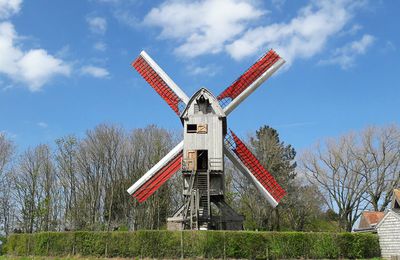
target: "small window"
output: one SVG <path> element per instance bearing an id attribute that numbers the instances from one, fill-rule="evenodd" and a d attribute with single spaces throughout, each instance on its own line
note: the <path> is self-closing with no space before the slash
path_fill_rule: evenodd
<path id="1" fill-rule="evenodd" d="M 213 108 L 212 107 L 209 103 L 206 109 L 206 113 L 212 113 L 213 112 Z"/>
<path id="2" fill-rule="evenodd" d="M 198 124 L 197 129 L 197 133 L 200 134 L 207 134 L 208 130 L 207 124 Z"/>
<path id="3" fill-rule="evenodd" d="M 196 133 L 197 131 L 197 125 L 195 124 L 187 124 L 187 133 Z"/>

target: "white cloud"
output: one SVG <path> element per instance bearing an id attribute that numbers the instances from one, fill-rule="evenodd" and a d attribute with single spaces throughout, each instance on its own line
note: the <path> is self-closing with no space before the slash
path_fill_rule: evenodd
<path id="1" fill-rule="evenodd" d="M 242 0 L 206 0 L 193 2 L 177 1 L 167 1 L 158 8 L 154 8 L 148 13 L 144 19 L 144 24 L 153 26 L 162 27 L 161 37 L 164 38 L 177 40 L 182 44 L 174 50 L 175 52 L 183 56 L 192 57 L 208 53 L 217 53 L 224 50 L 224 45 L 231 41 L 245 30 L 248 23 L 255 20 L 264 14 L 265 12 L 259 10 L 248 1 Z"/>
<path id="2" fill-rule="evenodd" d="M 126 25 L 133 28 L 140 28 L 142 25 L 141 21 L 136 17 L 133 15 L 129 8 L 130 7 L 126 8 L 119 6 L 113 12 L 113 14 L 114 18 L 122 24 Z"/>
<path id="3" fill-rule="evenodd" d="M 42 128 L 47 128 L 48 126 L 48 124 L 44 122 L 38 122 L 37 125 Z"/>
<path id="4" fill-rule="evenodd" d="M 106 32 L 107 28 L 107 21 L 105 18 L 99 17 L 88 17 L 87 20 L 88 26 L 89 24 L 89 29 L 94 33 L 103 34 Z"/>
<path id="5" fill-rule="evenodd" d="M 209 71 L 210 73 L 210 68 L 205 66 L 204 67 L 198 66 L 194 67 L 189 67 L 188 69 L 190 74 L 192 75 L 196 75 L 207 74 Z"/>
<path id="6" fill-rule="evenodd" d="M 109 76 L 109 72 L 105 68 L 89 65 L 90 66 L 85 66 L 81 68 L 81 73 L 85 75 L 89 75 L 98 78 L 106 78 Z"/>
<path id="7" fill-rule="evenodd" d="M 38 90 L 55 75 L 59 74 L 62 75 L 70 75 L 70 67 L 61 60 L 54 57 L 48 54 L 46 50 L 40 49 L 33 49 L 24 54 L 24 56 L 19 60 L 19 64 L 21 76 L 24 80 L 30 84 L 30 88 L 33 92 Z"/>
<path id="8" fill-rule="evenodd" d="M 320 64 L 336 64 L 340 65 L 342 69 L 346 69 L 352 67 L 354 64 L 356 57 L 360 55 L 365 54 L 368 48 L 374 43 L 375 39 L 373 36 L 366 34 L 359 40 L 351 42 L 342 47 L 335 50 L 330 59 L 320 61 Z"/>
<path id="9" fill-rule="evenodd" d="M 189 73 L 190 74 L 195 76 L 202 75 L 213 76 L 217 74 L 220 69 L 220 68 L 217 67 L 212 65 L 206 66 L 194 66 L 190 65 L 192 66 L 187 66 L 186 68 Z"/>
<path id="10" fill-rule="evenodd" d="M 21 7 L 22 1 L 23 0 L 0 0 L 0 19 L 6 19 L 15 14 L 19 12 Z"/>
<path id="11" fill-rule="evenodd" d="M 93 47 L 95 50 L 101 51 L 105 51 L 107 48 L 106 44 L 103 42 L 96 42 Z"/>
<path id="12" fill-rule="evenodd" d="M 16 41 L 19 37 L 16 32 L 13 25 L 9 22 L 2 22 L 0 25 L 0 73 L 4 74 L 11 78 L 14 81 L 26 84 L 31 91 L 38 91 L 55 76 L 59 75 L 70 76 L 71 68 L 65 62 L 47 53 L 47 51 L 43 49 L 33 49 L 26 51 L 22 50 Z"/>
<path id="13" fill-rule="evenodd" d="M 354 35 L 362 29 L 364 29 L 362 28 L 364 27 L 359 24 L 354 24 L 350 29 L 344 32 L 346 34 Z"/>
<path id="14" fill-rule="evenodd" d="M 263 10 L 253 4 L 260 2 L 249 0 L 225 0 L 217 1 L 213 0 L 183 1 L 166 1 L 158 7 L 151 10 L 144 18 L 144 24 L 161 28 L 160 38 L 176 40 L 179 46 L 174 50 L 177 54 L 188 57 L 193 57 L 204 54 L 211 54 L 225 51 L 234 59 L 239 60 L 248 56 L 259 55 L 272 47 L 290 63 L 299 58 L 310 58 L 322 52 L 326 47 L 330 38 L 355 34 L 363 27 L 358 24 L 350 24 L 357 10 L 366 6 L 368 0 L 312 0 L 304 6 L 289 21 L 270 23 L 261 17 L 269 11 Z M 273 0 L 272 4 L 276 7 L 282 6 L 286 1 L 282 0 Z M 253 22 L 260 24 L 264 20 L 264 24 L 255 26 Z"/>
<path id="15" fill-rule="evenodd" d="M 116 20 L 122 24 L 132 27 L 137 29 L 141 27 L 142 25 L 141 21 L 135 15 L 135 13 L 141 13 L 138 7 L 138 3 L 141 6 L 143 1 L 133 0 L 88 0 L 90 1 L 107 6 Z"/>
<path id="16" fill-rule="evenodd" d="M 276 49 L 289 63 L 293 61 L 297 58 L 308 58 L 317 54 L 323 50 L 329 38 L 332 37 L 344 29 L 351 19 L 355 8 L 364 4 L 364 1 L 336 0 L 323 0 L 319 1 L 313 1 L 298 12 L 297 16 L 293 18 L 287 23 L 275 23 L 250 29 L 239 39 L 228 45 L 226 49 L 229 54 L 235 59 L 240 59 L 270 48 Z"/>

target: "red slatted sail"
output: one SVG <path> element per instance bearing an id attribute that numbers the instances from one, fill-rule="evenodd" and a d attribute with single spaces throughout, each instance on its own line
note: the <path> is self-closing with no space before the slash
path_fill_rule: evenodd
<path id="1" fill-rule="evenodd" d="M 242 75 L 231 85 L 220 94 L 216 99 L 220 100 L 221 107 L 225 107 L 230 101 L 234 99 L 238 96 L 248 87 L 255 81 L 274 64 L 281 58 L 274 50 L 271 50 L 268 52 L 255 63 Z"/>
<path id="2" fill-rule="evenodd" d="M 181 161 L 183 153 L 181 152 L 170 161 L 155 174 L 135 192 L 132 196 L 140 202 L 144 202 L 149 197 L 175 173 L 181 168 Z"/>
<path id="3" fill-rule="evenodd" d="M 240 160 L 251 172 L 261 184 L 271 195 L 278 203 L 283 198 L 286 193 L 284 189 L 280 186 L 272 175 L 265 169 L 254 155 L 235 134 L 231 130 L 231 136 L 227 135 L 226 137 L 227 143 Z"/>
<path id="4" fill-rule="evenodd" d="M 180 104 L 182 101 L 175 93 L 157 73 L 147 62 L 141 55 L 131 64 L 139 73 L 156 91 L 167 103 L 174 111 L 179 117 L 180 114 Z"/>

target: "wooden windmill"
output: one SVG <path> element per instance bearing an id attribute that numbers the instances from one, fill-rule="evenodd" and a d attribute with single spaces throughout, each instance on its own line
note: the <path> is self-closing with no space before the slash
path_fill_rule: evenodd
<path id="1" fill-rule="evenodd" d="M 142 51 L 139 57 L 131 64 L 168 104 L 180 118 L 184 128 L 184 139 L 135 183 L 128 189 L 129 193 L 140 202 L 144 201 L 150 196 L 174 174 L 181 170 L 184 183 L 184 203 L 176 213 L 168 221 L 168 229 L 242 229 L 243 217 L 235 212 L 224 200 L 224 160 L 225 156 L 252 182 L 270 204 L 275 207 L 286 193 L 283 189 L 237 136 L 231 130 L 227 132 L 227 122 L 226 117 L 242 102 L 279 68 L 286 62 L 274 51 L 270 50 L 263 56 L 232 84 L 216 97 L 208 89 L 202 88 L 189 98 L 151 58 L 146 52 Z"/>

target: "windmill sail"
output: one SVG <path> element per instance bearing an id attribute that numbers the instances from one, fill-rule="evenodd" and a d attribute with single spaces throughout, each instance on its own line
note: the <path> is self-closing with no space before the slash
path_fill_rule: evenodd
<path id="1" fill-rule="evenodd" d="M 169 179 L 175 173 L 180 170 L 181 166 L 183 145 L 183 141 L 182 141 L 144 175 L 126 191 L 130 194 L 140 202 L 145 201 L 149 197 Z"/>
<path id="2" fill-rule="evenodd" d="M 167 103 L 171 107 L 175 113 L 179 116 L 181 111 L 183 110 L 189 99 L 186 95 L 172 80 L 157 64 L 145 51 L 142 51 L 138 58 L 131 64 L 139 73 L 156 91 Z"/>
<path id="3" fill-rule="evenodd" d="M 181 119 L 184 128 L 183 141 L 179 144 L 128 189 L 128 193 L 140 202 L 144 202 L 166 182 L 175 173 L 182 169 L 184 205 L 172 217 L 167 219 L 169 229 L 224 229 L 239 230 L 243 228 L 243 222 L 244 218 L 227 205 L 224 199 L 224 154 L 228 157 L 233 163 L 256 187 L 272 206 L 276 207 L 286 192 L 283 189 L 237 136 L 232 132 L 227 135 L 227 115 L 233 110 L 279 68 L 286 62 L 271 49 L 254 64 L 239 78 L 216 98 L 204 87 L 189 99 L 186 95 L 152 59 L 144 50 L 132 65 L 139 73 L 166 102 Z M 218 215 L 212 214 L 212 204 L 217 208 Z M 225 145 L 221 144 L 225 137 Z"/>
<path id="4" fill-rule="evenodd" d="M 225 140 L 225 153 L 235 166 L 247 176 L 255 185 L 264 196 L 270 203 L 273 207 L 277 206 L 281 199 L 285 196 L 286 192 L 284 190 L 277 182 L 273 176 L 265 169 L 254 155 L 250 151 L 238 137 L 231 131 L 231 134 L 227 134 Z"/>
<path id="5" fill-rule="evenodd" d="M 284 61 L 275 51 L 271 50 L 265 54 L 231 85 L 222 92 L 217 98 L 220 102 L 221 107 L 223 107 L 226 115 L 227 115 L 239 104 L 249 95 L 256 89 L 266 80 L 278 69 L 283 65 L 285 61 Z"/>

